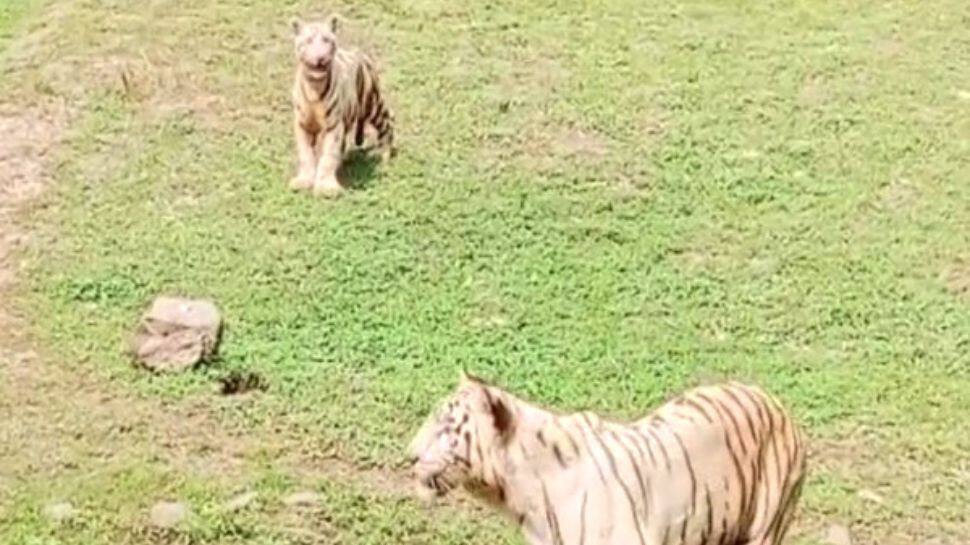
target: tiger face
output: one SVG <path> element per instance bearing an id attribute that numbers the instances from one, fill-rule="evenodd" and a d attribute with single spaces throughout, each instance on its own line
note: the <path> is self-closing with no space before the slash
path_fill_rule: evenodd
<path id="1" fill-rule="evenodd" d="M 429 418 L 411 443 L 412 471 L 421 497 L 427 500 L 444 495 L 459 485 L 469 485 L 482 480 L 482 466 L 502 437 L 509 431 L 511 420 L 511 411 L 501 400 L 489 394 L 487 385 L 477 379 L 463 375 L 457 389 Z"/>
<path id="2" fill-rule="evenodd" d="M 337 41 L 336 34 L 338 22 L 337 16 L 331 16 L 322 22 L 304 22 L 297 20 L 292 21 L 295 52 L 298 61 L 304 69 L 306 76 L 312 79 L 323 79 L 327 74 L 337 50 Z"/>

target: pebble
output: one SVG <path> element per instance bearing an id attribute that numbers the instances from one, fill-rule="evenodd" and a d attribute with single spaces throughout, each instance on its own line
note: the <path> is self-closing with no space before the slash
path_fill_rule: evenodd
<path id="1" fill-rule="evenodd" d="M 238 511 L 244 509 L 252 503 L 257 497 L 257 492 L 245 492 L 234 497 L 225 503 L 225 509 L 229 511 Z"/>
<path id="2" fill-rule="evenodd" d="M 852 540 L 850 531 L 846 526 L 839 524 L 831 524 L 827 529 L 823 541 L 828 545 L 852 545 Z"/>
<path id="3" fill-rule="evenodd" d="M 184 503 L 178 502 L 158 502 L 151 508 L 150 517 L 152 525 L 159 528 L 172 528 L 187 518 L 189 511 L 188 507 Z"/>
<path id="4" fill-rule="evenodd" d="M 302 491 L 289 495 L 283 499 L 283 503 L 288 506 L 308 506 L 320 503 L 323 495 L 310 491 Z"/>
<path id="5" fill-rule="evenodd" d="M 74 517 L 75 513 L 75 507 L 69 502 L 65 501 L 49 504 L 43 508 L 43 512 L 44 516 L 53 522 L 58 523 L 67 521 Z"/>

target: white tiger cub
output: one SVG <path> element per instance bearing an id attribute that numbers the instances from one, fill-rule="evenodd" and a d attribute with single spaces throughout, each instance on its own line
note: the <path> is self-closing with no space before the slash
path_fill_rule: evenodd
<path id="1" fill-rule="evenodd" d="M 756 387 L 735 383 L 696 388 L 661 406 L 644 419 L 629 423 L 610 422 L 590 412 L 561 415 L 533 405 L 481 380 L 463 375 L 457 390 L 427 421 L 412 442 L 413 472 L 422 497 L 442 495 L 460 484 L 498 505 L 518 523 L 530 545 L 779 545 L 789 527 L 805 474 L 805 451 L 802 434 L 776 400 Z"/>
<path id="2" fill-rule="evenodd" d="M 363 143 L 366 129 L 372 129 L 376 134 L 382 158 L 386 160 L 393 154 L 393 117 L 385 103 L 379 87 L 378 73 L 370 58 L 362 52 L 340 46 L 337 37 L 338 17 L 334 14 L 322 22 L 307 22 L 293 21 L 294 41 L 296 64 L 292 94 L 294 110 L 294 133 L 299 163 L 298 172 L 291 182 L 293 189 L 312 189 L 316 194 L 335 195 L 343 190 L 337 178 L 337 172 L 348 149 L 348 137 L 353 133 L 353 145 L 360 147 Z"/>

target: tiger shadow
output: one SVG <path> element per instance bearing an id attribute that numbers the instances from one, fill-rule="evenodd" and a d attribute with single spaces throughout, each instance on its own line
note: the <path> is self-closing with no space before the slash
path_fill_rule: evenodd
<path id="1" fill-rule="evenodd" d="M 379 155 L 370 150 L 363 149 L 351 151 L 343 162 L 338 175 L 341 185 L 348 190 L 366 190 L 372 187 L 376 174 L 377 167 L 382 163 L 381 159 Z"/>

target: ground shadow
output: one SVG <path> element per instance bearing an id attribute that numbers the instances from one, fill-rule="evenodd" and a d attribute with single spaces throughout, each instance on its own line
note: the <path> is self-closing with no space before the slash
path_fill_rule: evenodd
<path id="1" fill-rule="evenodd" d="M 371 150 L 365 149 L 351 151 L 343 162 L 340 170 L 338 174 L 338 178 L 345 189 L 352 190 L 366 190 L 372 186 L 376 170 L 381 161 L 380 156 Z"/>

